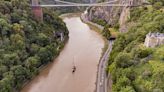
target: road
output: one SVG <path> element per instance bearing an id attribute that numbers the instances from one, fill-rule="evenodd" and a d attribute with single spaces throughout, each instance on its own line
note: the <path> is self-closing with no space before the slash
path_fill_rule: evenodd
<path id="1" fill-rule="evenodd" d="M 109 59 L 109 55 L 112 50 L 113 41 L 109 41 L 108 49 L 106 51 L 100 61 L 98 68 L 97 82 L 96 89 L 97 91 L 95 92 L 107 92 L 107 79 L 108 81 L 106 71 L 108 59 Z"/>

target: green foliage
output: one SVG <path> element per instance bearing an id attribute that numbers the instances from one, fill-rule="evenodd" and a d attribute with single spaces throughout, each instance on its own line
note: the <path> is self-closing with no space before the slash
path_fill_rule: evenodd
<path id="1" fill-rule="evenodd" d="M 163 92 L 164 90 L 164 60 L 164 46 L 162 45 L 158 47 L 152 48 L 145 47 L 143 44 L 145 40 L 146 35 L 150 32 L 157 32 L 164 33 L 164 12 L 160 10 L 158 10 L 163 8 L 163 0 L 151 0 L 153 6 L 135 7 L 131 9 L 131 13 L 129 21 L 129 24 L 132 23 L 134 24 L 129 30 L 127 33 L 123 33 L 119 35 L 115 41 L 109 60 L 109 68 L 108 68 L 111 75 L 112 75 L 113 85 L 112 91 L 115 92 Z"/>
<path id="2" fill-rule="evenodd" d="M 158 9 L 162 8 L 162 4 L 163 6 L 162 2 L 156 2 L 154 5 L 155 8 Z"/>
<path id="3" fill-rule="evenodd" d="M 151 53 L 152 55 L 152 50 L 149 48 L 147 48 L 143 46 L 142 47 L 140 46 L 133 48 L 131 51 L 133 57 L 136 58 L 143 58 L 148 57 Z"/>
<path id="4" fill-rule="evenodd" d="M 103 36 L 105 36 L 108 40 L 111 36 L 111 34 L 109 28 L 109 27 L 105 26 L 102 32 Z"/>
<path id="5" fill-rule="evenodd" d="M 119 53 L 115 59 L 114 58 L 114 62 L 116 62 L 116 66 L 118 67 L 125 68 L 130 66 L 134 63 L 131 61 L 131 56 L 127 53 Z"/>
<path id="6" fill-rule="evenodd" d="M 129 86 L 128 86 L 121 88 L 121 91 L 119 92 L 136 92 L 133 87 Z"/>
<path id="7" fill-rule="evenodd" d="M 162 47 L 157 48 L 155 52 L 153 54 L 154 58 L 158 60 L 164 61 L 164 46 L 160 46 Z"/>
<path id="8" fill-rule="evenodd" d="M 91 21 L 100 25 L 105 26 L 107 25 L 107 22 L 104 20 L 97 18 L 93 18 Z"/>
<path id="9" fill-rule="evenodd" d="M 35 67 L 39 67 L 40 63 L 41 65 L 40 58 L 37 56 L 32 56 L 34 57 L 29 57 L 25 62 L 25 66 L 28 68 Z"/>
<path id="10" fill-rule="evenodd" d="M 53 10 L 45 9 L 43 11 L 43 19 L 45 19 L 41 22 L 36 20 L 34 16 L 31 11 L 30 2 L 27 0 L 1 0 L 0 3 L 0 92 L 18 92 L 24 83 L 30 79 L 38 74 L 38 69 L 42 66 L 53 60 L 53 58 L 57 56 L 59 53 L 61 48 L 63 47 L 64 41 L 61 41 L 59 36 L 57 36 L 57 33 L 62 33 L 64 34 L 64 38 L 65 40 L 68 36 L 68 31 L 64 22 L 57 16 Z"/>
<path id="11" fill-rule="evenodd" d="M 162 0 L 147 0 L 152 4 L 162 3 L 159 5 L 164 5 L 164 1 Z"/>

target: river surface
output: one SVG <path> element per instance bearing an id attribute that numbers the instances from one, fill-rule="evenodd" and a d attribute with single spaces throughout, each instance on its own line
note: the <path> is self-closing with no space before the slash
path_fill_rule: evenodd
<path id="1" fill-rule="evenodd" d="M 102 36 L 101 36 L 96 32 L 91 29 L 88 25 L 82 22 L 78 16 L 70 16 L 63 19 L 67 26 L 69 31 L 69 39 L 63 50 L 61 52 L 59 56 L 55 59 L 53 63 L 49 64 L 46 68 L 42 70 L 40 74 L 24 87 L 21 91 L 22 92 L 94 92 L 96 87 L 95 82 L 96 82 L 97 70 L 98 65 L 102 52 L 102 47 L 103 49 L 105 43 L 104 42 Z M 74 64 L 75 64 L 77 68 L 76 72 L 72 75 L 72 68 Z"/>

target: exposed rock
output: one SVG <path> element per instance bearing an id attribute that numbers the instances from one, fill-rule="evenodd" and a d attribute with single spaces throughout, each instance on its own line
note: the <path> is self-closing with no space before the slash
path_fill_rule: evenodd
<path id="1" fill-rule="evenodd" d="M 107 7 L 92 7 L 88 9 L 88 18 L 90 21 L 94 19 L 94 18 L 101 19 L 107 22 L 108 24 L 113 25 L 117 24 L 118 22 L 120 25 L 120 31 L 123 32 L 127 31 L 127 27 L 125 26 L 126 22 L 127 21 L 129 16 L 130 16 L 130 7 L 115 7 L 109 6 Z M 143 0 L 117 0 L 119 1 L 115 2 L 115 4 L 126 4 L 137 5 L 141 4 Z M 108 1 L 112 1 L 110 0 L 105 0 Z"/>
<path id="2" fill-rule="evenodd" d="M 144 45 L 147 47 L 154 47 L 164 44 L 164 33 L 148 33 L 146 36 L 146 37 Z"/>
<path id="3" fill-rule="evenodd" d="M 88 16 L 90 21 L 95 18 L 101 19 L 106 21 L 107 23 L 112 25 L 116 23 L 118 21 L 120 14 L 122 10 L 120 7 L 114 7 L 108 6 L 110 7 L 93 7 L 89 9 Z"/>
<path id="4" fill-rule="evenodd" d="M 96 18 L 104 20 L 109 24 L 114 25 L 112 24 L 118 23 L 119 18 L 123 9 L 123 7 L 115 7 L 109 6 L 107 7 L 91 7 L 89 10 L 88 14 L 89 20 L 93 20 L 91 19 Z M 123 4 L 128 2 L 124 2 L 126 1 L 124 0 L 125 1 L 121 0 L 115 3 L 119 4 Z M 110 1 L 112 0 L 108 0 L 106 1 Z"/>
<path id="5" fill-rule="evenodd" d="M 127 29 L 126 23 L 130 17 L 130 7 L 124 7 L 122 10 L 119 20 L 120 29 L 118 30 L 121 32 L 127 32 L 128 28 Z"/>

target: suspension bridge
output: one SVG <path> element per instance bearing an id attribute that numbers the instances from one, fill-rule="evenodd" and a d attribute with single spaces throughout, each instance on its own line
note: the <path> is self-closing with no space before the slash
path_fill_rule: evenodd
<path id="1" fill-rule="evenodd" d="M 95 3 L 79 3 L 71 2 L 60 0 L 45 0 L 45 2 L 51 2 L 50 4 L 42 3 L 41 4 L 39 0 L 31 0 L 31 5 L 32 11 L 35 17 L 39 20 L 43 20 L 43 13 L 42 8 L 47 7 L 85 7 L 100 6 L 104 6 L 102 7 L 106 6 L 119 7 L 136 7 L 141 5 L 134 4 L 134 0 L 121 0 L 123 1 L 117 0 L 110 0 L 105 2 Z"/>
<path id="2" fill-rule="evenodd" d="M 133 0 L 128 0 L 128 2 L 126 1 L 125 3 L 121 4 L 114 4 L 119 1 L 118 0 L 114 0 L 100 3 L 78 3 L 70 2 L 59 0 L 53 0 L 54 2 L 54 4 L 40 4 L 39 5 L 38 0 L 32 0 L 32 5 L 30 6 L 35 7 L 81 7 L 79 6 L 84 7 L 99 6 L 116 6 L 120 7 L 129 6 L 137 6 L 133 4 Z"/>

